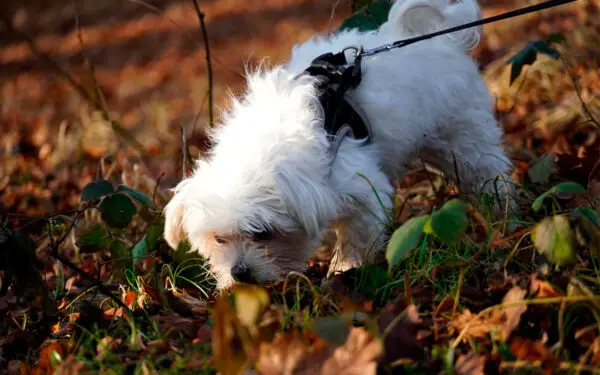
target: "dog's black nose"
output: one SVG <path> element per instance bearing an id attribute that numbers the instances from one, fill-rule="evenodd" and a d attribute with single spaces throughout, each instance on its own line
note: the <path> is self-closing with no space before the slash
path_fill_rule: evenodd
<path id="1" fill-rule="evenodd" d="M 251 269 L 245 266 L 241 265 L 235 265 L 231 270 L 231 274 L 234 280 L 241 283 L 252 284 L 256 282 L 253 277 L 252 274 Z"/>

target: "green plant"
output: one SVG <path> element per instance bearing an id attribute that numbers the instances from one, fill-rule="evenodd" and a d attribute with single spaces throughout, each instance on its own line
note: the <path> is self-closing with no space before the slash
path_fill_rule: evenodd
<path id="1" fill-rule="evenodd" d="M 466 210 L 466 205 L 458 199 L 452 199 L 444 204 L 439 210 L 431 214 L 410 219 L 396 230 L 393 234 L 388 244 L 386 251 L 386 258 L 388 262 L 390 271 L 406 258 L 412 250 L 418 246 L 421 241 L 423 234 L 432 235 L 440 241 L 448 245 L 456 244 L 463 236 L 468 226 L 469 222 Z"/>

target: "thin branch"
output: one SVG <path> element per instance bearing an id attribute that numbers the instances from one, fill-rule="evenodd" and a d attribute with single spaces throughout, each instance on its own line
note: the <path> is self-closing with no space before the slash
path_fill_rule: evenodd
<path id="1" fill-rule="evenodd" d="M 564 58 L 561 55 L 561 60 L 573 84 L 576 93 L 578 97 L 585 112 L 589 118 L 596 126 L 600 128 L 600 124 L 593 115 L 585 102 L 582 97 L 581 92 L 577 84 L 577 80 Z"/>
<path id="2" fill-rule="evenodd" d="M 204 43 L 206 60 L 207 64 L 208 82 L 208 89 L 209 121 L 210 127 L 214 126 L 213 107 L 213 95 L 212 88 L 213 84 L 212 75 L 212 68 L 211 61 L 210 50 L 206 27 L 204 19 L 205 19 L 205 15 L 201 12 L 197 2 L 197 0 L 192 0 L 198 17 L 200 22 Z"/>
<path id="3" fill-rule="evenodd" d="M 193 165 L 193 162 L 189 153 L 188 145 L 187 140 L 187 136 L 185 130 L 185 128 L 181 124 L 180 128 L 182 143 L 182 178 L 184 179 L 187 177 L 188 165 Z"/>
<path id="4" fill-rule="evenodd" d="M 164 177 L 165 176 L 165 172 L 163 172 L 158 178 L 156 181 L 155 187 L 153 191 L 152 200 L 155 206 L 156 204 L 156 196 L 159 189 L 159 186 L 161 181 Z"/>
<path id="5" fill-rule="evenodd" d="M 341 0 L 336 0 L 332 7 L 328 24 L 328 34 L 331 35 L 332 35 L 333 31 L 332 32 L 333 27 L 333 23 L 337 7 L 338 7 Z"/>

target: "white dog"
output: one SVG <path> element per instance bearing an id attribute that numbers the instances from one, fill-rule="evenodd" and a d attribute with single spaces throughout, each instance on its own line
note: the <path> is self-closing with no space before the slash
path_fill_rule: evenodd
<path id="1" fill-rule="evenodd" d="M 194 249 L 208 258 L 221 289 L 237 282 L 261 282 L 281 279 L 290 271 L 302 271 L 327 232 L 333 230 L 336 238 L 331 270 L 345 270 L 370 260 L 382 252 L 386 239 L 387 218 L 392 208 L 392 179 L 401 176 L 406 165 L 418 158 L 437 167 L 450 178 L 460 182 L 462 191 L 477 192 L 480 188 L 503 192 L 505 184 L 485 183 L 506 176 L 512 166 L 501 147 L 502 132 L 493 117 L 492 102 L 475 62 L 464 52 L 479 42 L 481 29 L 473 28 L 362 58 L 362 83 L 348 93 L 348 98 L 359 106 L 370 124 L 371 142 L 366 144 L 351 137 L 333 139 L 325 132 L 323 111 L 318 102 L 318 78 L 302 73 L 316 56 L 329 52 L 338 52 L 349 46 L 369 48 L 476 20 L 482 16 L 475 0 L 451 3 L 447 0 L 400 0 L 392 6 L 387 22 L 374 32 L 345 31 L 331 37 L 318 37 L 294 48 L 288 64 L 249 74 L 247 92 L 242 98 L 233 100 L 232 108 L 223 116 L 223 124 L 215 128 L 211 136 L 215 146 L 207 160 L 199 160 L 191 176 L 177 185 L 173 199 L 166 207 L 165 239 L 173 248 L 186 237 Z"/>

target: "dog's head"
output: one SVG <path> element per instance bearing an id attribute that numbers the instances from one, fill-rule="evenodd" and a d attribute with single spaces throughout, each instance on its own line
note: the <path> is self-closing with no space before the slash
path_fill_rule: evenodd
<path id="1" fill-rule="evenodd" d="M 236 282 L 261 282 L 280 279 L 290 271 L 302 271 L 320 241 L 323 232 L 337 213 L 340 206 L 339 199 L 330 188 L 328 182 L 329 164 L 328 143 L 319 112 L 315 107 L 316 93 L 312 77 L 295 78 L 281 68 L 265 73 L 255 73 L 250 76 L 247 94 L 240 100 L 234 99 L 230 111 L 224 115 L 224 123 L 216 128 L 211 135 L 214 145 L 209 158 L 197 162 L 193 174 L 175 187 L 175 195 L 165 210 L 166 219 L 165 238 L 173 248 L 186 236 L 193 248 L 208 258 L 221 288 Z"/>

